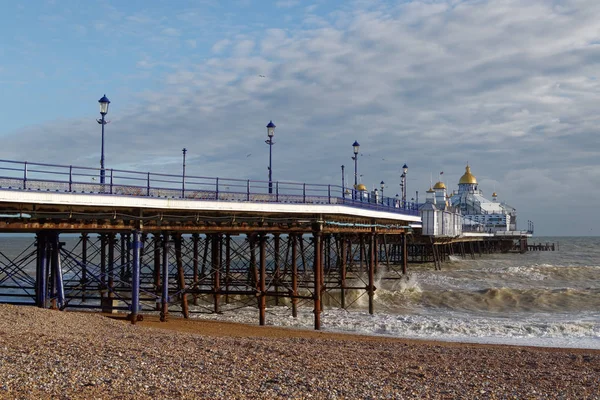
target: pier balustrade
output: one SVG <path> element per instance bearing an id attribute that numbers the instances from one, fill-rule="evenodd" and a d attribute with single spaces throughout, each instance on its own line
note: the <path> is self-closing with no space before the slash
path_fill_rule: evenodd
<path id="1" fill-rule="evenodd" d="M 396 199 L 377 196 L 364 192 L 359 192 L 336 185 L 303 183 L 283 181 L 273 182 L 273 193 L 269 194 L 269 182 L 258 180 L 179 175 L 111 169 L 106 169 L 106 183 L 99 183 L 100 169 L 95 168 L 4 160 L 0 160 L 0 189 L 122 196 L 136 196 L 206 201 L 279 203 L 298 204 L 318 204 L 341 205 L 409 215 L 418 215 L 417 203 L 400 202 Z"/>

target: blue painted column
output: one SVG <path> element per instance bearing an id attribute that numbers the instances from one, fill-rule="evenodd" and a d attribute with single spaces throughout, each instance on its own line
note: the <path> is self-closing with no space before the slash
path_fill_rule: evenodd
<path id="1" fill-rule="evenodd" d="M 47 241 L 45 233 L 41 232 L 37 234 L 38 259 L 36 275 L 36 286 L 37 290 L 36 295 L 36 305 L 40 308 L 47 308 L 47 290 L 48 268 L 47 245 Z"/>
<path id="2" fill-rule="evenodd" d="M 52 250 L 52 268 L 54 283 L 54 294 L 57 300 L 56 307 L 61 310 L 65 308 L 65 298 L 64 287 L 61 264 L 60 263 L 60 246 L 59 237 L 58 233 L 53 234 L 51 246 Z"/>
<path id="3" fill-rule="evenodd" d="M 140 232 L 136 230 L 133 233 L 132 237 L 133 241 L 132 246 L 133 257 L 132 264 L 132 291 L 131 312 L 130 317 L 132 324 L 136 323 L 138 319 L 139 304 L 140 284 L 140 251 L 141 247 L 140 236 Z"/>

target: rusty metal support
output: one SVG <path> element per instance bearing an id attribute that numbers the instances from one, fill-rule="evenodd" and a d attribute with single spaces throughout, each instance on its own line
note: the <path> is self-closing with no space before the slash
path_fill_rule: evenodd
<path id="1" fill-rule="evenodd" d="M 321 324 L 321 282 L 322 260 L 322 254 L 321 252 L 322 248 L 321 244 L 322 238 L 321 226 L 319 224 L 313 232 L 314 244 L 314 263 L 313 267 L 314 289 L 313 297 L 314 299 L 314 326 L 315 330 L 320 330 Z"/>
<path id="2" fill-rule="evenodd" d="M 220 313 L 219 307 L 220 295 L 221 290 L 220 285 L 220 276 L 221 262 L 220 258 L 222 250 L 222 234 L 214 234 L 212 238 L 212 246 L 211 253 L 212 257 L 213 285 L 214 312 L 215 313 Z"/>
<path id="3" fill-rule="evenodd" d="M 340 296 L 341 308 L 345 310 L 346 304 L 345 300 L 346 288 L 345 290 L 346 284 L 347 258 L 346 240 L 343 235 L 339 238 L 340 252 L 340 259 L 339 263 L 340 273 Z"/>
<path id="4" fill-rule="evenodd" d="M 402 249 L 402 270 L 403 276 L 407 274 L 408 259 L 407 240 L 406 233 L 402 233 L 401 235 Z"/>
<path id="5" fill-rule="evenodd" d="M 259 257 L 260 267 L 260 277 L 259 290 L 258 294 L 259 296 L 259 322 L 260 326 L 265 325 L 266 321 L 266 243 L 267 239 L 266 234 L 262 233 L 260 235 L 260 253 Z"/>
<path id="6" fill-rule="evenodd" d="M 298 253 L 298 236 L 295 234 L 291 234 L 290 237 L 292 245 L 292 261 L 291 259 L 292 267 L 292 311 L 292 315 L 295 319 L 297 316 L 297 308 L 298 300 L 296 296 L 298 295 L 298 268 L 297 263 Z M 302 240 L 301 236 L 299 240 Z"/>
<path id="7" fill-rule="evenodd" d="M 275 294 L 275 305 L 279 305 L 279 291 L 280 269 L 280 234 L 274 234 L 274 253 L 273 257 L 274 261 L 274 277 L 273 281 Z"/>
<path id="8" fill-rule="evenodd" d="M 162 252 L 162 286 L 161 305 L 160 320 L 165 323 L 168 319 L 169 288 L 169 255 L 168 234 L 164 233 L 162 236 L 162 243 L 163 247 Z"/>
<path id="9" fill-rule="evenodd" d="M 369 251 L 368 274 L 368 288 L 367 286 L 369 301 L 369 314 L 374 314 L 374 295 L 375 289 L 374 282 L 375 260 L 375 234 L 371 233 L 368 238 L 369 242 Z"/>
<path id="10" fill-rule="evenodd" d="M 183 265 L 182 254 L 182 237 L 181 233 L 174 233 L 173 236 L 175 248 L 176 260 L 178 275 L 178 289 L 180 293 L 181 304 L 182 312 L 184 318 L 189 319 L 189 309 L 186 289 L 185 274 Z"/>
<path id="11" fill-rule="evenodd" d="M 229 287 L 231 276 L 230 278 L 231 260 L 231 234 L 226 234 L 225 243 L 225 285 L 226 289 L 225 300 L 226 304 L 229 304 Z"/>

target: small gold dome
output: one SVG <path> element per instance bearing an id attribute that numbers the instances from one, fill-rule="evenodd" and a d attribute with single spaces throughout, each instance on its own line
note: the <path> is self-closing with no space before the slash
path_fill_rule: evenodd
<path id="1" fill-rule="evenodd" d="M 430 186 L 429 190 L 425 191 L 428 193 L 435 193 L 435 192 Z"/>
<path id="2" fill-rule="evenodd" d="M 433 187 L 433 189 L 446 189 L 446 185 L 442 182 L 440 181 L 436 183 Z"/>
<path id="3" fill-rule="evenodd" d="M 477 181 L 474 175 L 471 174 L 471 170 L 469 165 L 467 165 L 465 174 L 460 178 L 459 183 L 460 184 L 477 184 Z"/>
<path id="4" fill-rule="evenodd" d="M 495 192 L 493 192 L 492 196 L 495 197 L 497 197 L 497 193 Z"/>
<path id="5" fill-rule="evenodd" d="M 361 183 L 356 186 L 356 190 L 361 191 L 367 191 L 367 187 L 363 184 Z"/>

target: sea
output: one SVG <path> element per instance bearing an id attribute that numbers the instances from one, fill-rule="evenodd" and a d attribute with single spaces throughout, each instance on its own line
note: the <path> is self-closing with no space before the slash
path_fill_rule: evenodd
<path id="1" fill-rule="evenodd" d="M 403 338 L 458 342 L 519 345 L 568 348 L 600 349 L 600 237 L 532 237 L 528 244 L 555 243 L 555 251 L 531 251 L 524 253 L 502 253 L 463 258 L 456 256 L 442 264 L 442 270 L 435 270 L 433 264 L 408 264 L 409 273 L 401 280 L 385 280 L 385 266 L 380 266 L 381 275 L 377 277 L 374 301 L 374 315 L 368 313 L 368 298 L 364 291 L 357 292 L 351 307 L 342 310 L 332 294 L 325 294 L 320 326 L 323 331 Z M 266 320 L 267 325 L 300 329 L 314 329 L 314 318 L 312 302 L 301 303 L 297 317 L 293 318 L 290 305 L 268 305 Z M 243 307 L 236 306 L 219 314 L 206 312 L 206 308 L 192 308 L 192 317 L 258 325 L 258 310 L 255 304 Z M 31 243 L 31 239 L 0 237 L 1 249 L 23 249 L 23 243 Z M 2 263 L 4 268 L 11 268 L 5 259 Z"/>
<path id="2" fill-rule="evenodd" d="M 368 313 L 368 299 L 365 294 L 348 310 L 328 304 L 321 315 L 322 331 L 442 341 L 570 348 L 600 349 L 600 237 L 532 237 L 528 243 L 554 243 L 556 251 L 532 251 L 524 253 L 502 253 L 464 258 L 452 256 L 450 261 L 442 264 L 442 270 L 435 270 L 433 264 L 408 264 L 409 273 L 406 278 L 398 281 L 379 280 L 376 284 L 374 315 Z M 314 329 L 314 316 L 312 307 L 308 305 L 299 309 L 297 318 L 292 317 L 289 307 L 273 306 L 267 309 L 267 325 L 305 329 Z M 197 317 L 253 324 L 257 324 L 258 314 L 257 308 L 246 308 L 232 313 L 214 314 L 199 314 Z"/>

